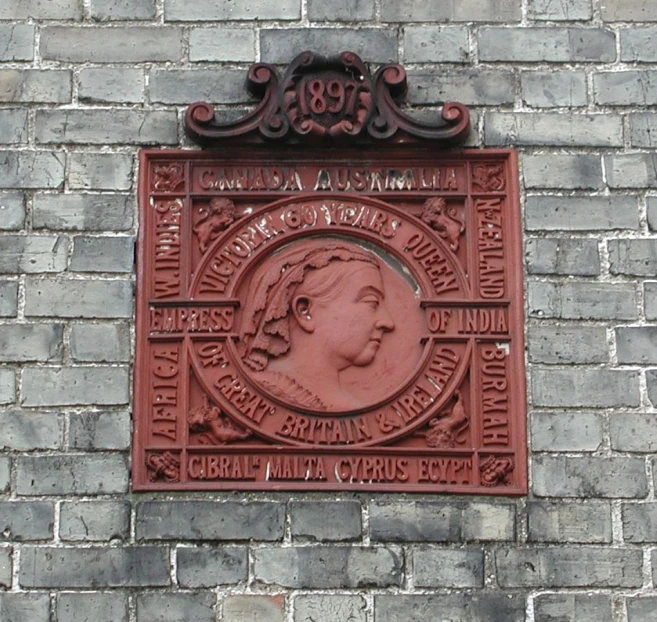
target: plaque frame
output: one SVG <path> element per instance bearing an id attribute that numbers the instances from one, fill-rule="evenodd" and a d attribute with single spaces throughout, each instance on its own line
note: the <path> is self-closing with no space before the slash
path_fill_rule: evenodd
<path id="1" fill-rule="evenodd" d="M 348 491 L 517 495 L 527 493 L 526 400 L 522 247 L 517 158 L 512 150 L 436 150 L 464 138 L 470 119 L 462 104 L 445 104 L 439 129 L 409 121 L 395 104 L 407 87 L 401 66 L 384 66 L 371 78 L 361 60 L 350 52 L 327 60 L 308 52 L 296 57 L 281 80 L 272 66 L 253 65 L 247 85 L 264 99 L 252 114 L 226 127 L 213 121 L 214 111 L 209 104 L 193 104 L 186 113 L 187 134 L 213 149 L 202 151 L 148 149 L 140 153 L 139 214 L 132 490 L 137 491 L 222 490 Z M 284 275 L 298 267 L 296 247 L 310 257 L 329 248 L 335 257 L 374 255 L 392 313 L 367 362 L 347 369 L 354 407 L 300 402 L 285 384 L 273 387 L 246 364 L 247 324 L 254 283 L 271 278 L 272 265 Z M 331 93 L 341 94 L 337 82 L 355 77 L 364 85 L 348 119 L 343 112 L 294 116 L 302 107 L 298 99 L 331 84 Z M 392 372 L 393 347 L 408 359 L 402 380 Z M 288 342 L 287 357 L 300 348 Z M 278 118 L 278 135 L 268 135 Z"/>

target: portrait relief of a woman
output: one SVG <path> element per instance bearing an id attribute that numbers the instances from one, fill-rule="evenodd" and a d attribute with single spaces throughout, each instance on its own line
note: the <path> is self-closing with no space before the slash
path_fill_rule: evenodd
<path id="1" fill-rule="evenodd" d="M 388 333 L 395 331 L 395 323 L 390 312 L 379 257 L 359 245 L 336 239 L 315 239 L 294 243 L 284 248 L 258 267 L 250 282 L 243 310 L 240 338 L 242 362 L 254 372 L 253 376 L 263 387 L 297 405 L 319 411 L 349 410 L 364 406 L 361 399 L 351 391 L 342 376 L 347 369 L 367 367 L 373 363 Z"/>

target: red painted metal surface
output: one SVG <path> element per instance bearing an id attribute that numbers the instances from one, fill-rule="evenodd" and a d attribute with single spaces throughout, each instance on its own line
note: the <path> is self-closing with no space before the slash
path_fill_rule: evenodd
<path id="1" fill-rule="evenodd" d="M 525 494 L 527 485 L 521 243 L 516 154 L 499 150 L 438 152 L 429 142 L 376 148 L 321 148 L 234 144 L 210 152 L 144 151 L 141 156 L 133 486 L 135 490 L 337 490 Z M 322 83 L 334 110 L 349 92 L 339 73 Z M 349 133 L 343 118 L 334 117 L 318 130 L 309 123 L 309 133 Z M 322 89 L 311 75 L 301 96 L 310 97 Z M 298 103 L 293 97 L 284 104 L 292 111 Z M 370 104 L 361 93 L 363 110 Z"/>

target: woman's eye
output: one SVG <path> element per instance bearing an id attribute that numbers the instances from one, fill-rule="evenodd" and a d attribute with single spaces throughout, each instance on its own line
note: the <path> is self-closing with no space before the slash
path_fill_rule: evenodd
<path id="1" fill-rule="evenodd" d="M 378 298 L 373 296 L 369 296 L 362 299 L 361 302 L 363 302 L 371 306 L 376 309 L 379 306 L 380 302 Z"/>

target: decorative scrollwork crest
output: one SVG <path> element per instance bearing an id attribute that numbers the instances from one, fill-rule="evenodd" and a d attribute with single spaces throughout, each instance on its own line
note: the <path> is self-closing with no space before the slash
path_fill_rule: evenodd
<path id="1" fill-rule="evenodd" d="M 185 128 L 189 137 L 196 142 L 210 145 L 217 140 L 238 139 L 253 141 L 279 139 L 343 140 L 349 138 L 373 139 L 378 140 L 416 138 L 447 144 L 462 142 L 468 134 L 470 126 L 468 109 L 462 104 L 450 102 L 444 104 L 439 122 L 435 125 L 421 123 L 403 113 L 397 104 L 407 92 L 406 72 L 400 64 L 386 64 L 372 76 L 359 56 L 351 52 L 343 52 L 335 57 L 327 58 L 306 50 L 292 61 L 281 79 L 274 66 L 263 63 L 252 64 L 248 74 L 247 88 L 251 94 L 262 99 L 253 111 L 235 122 L 222 124 L 216 121 L 212 104 L 201 102 L 192 104 L 185 114 Z"/>

